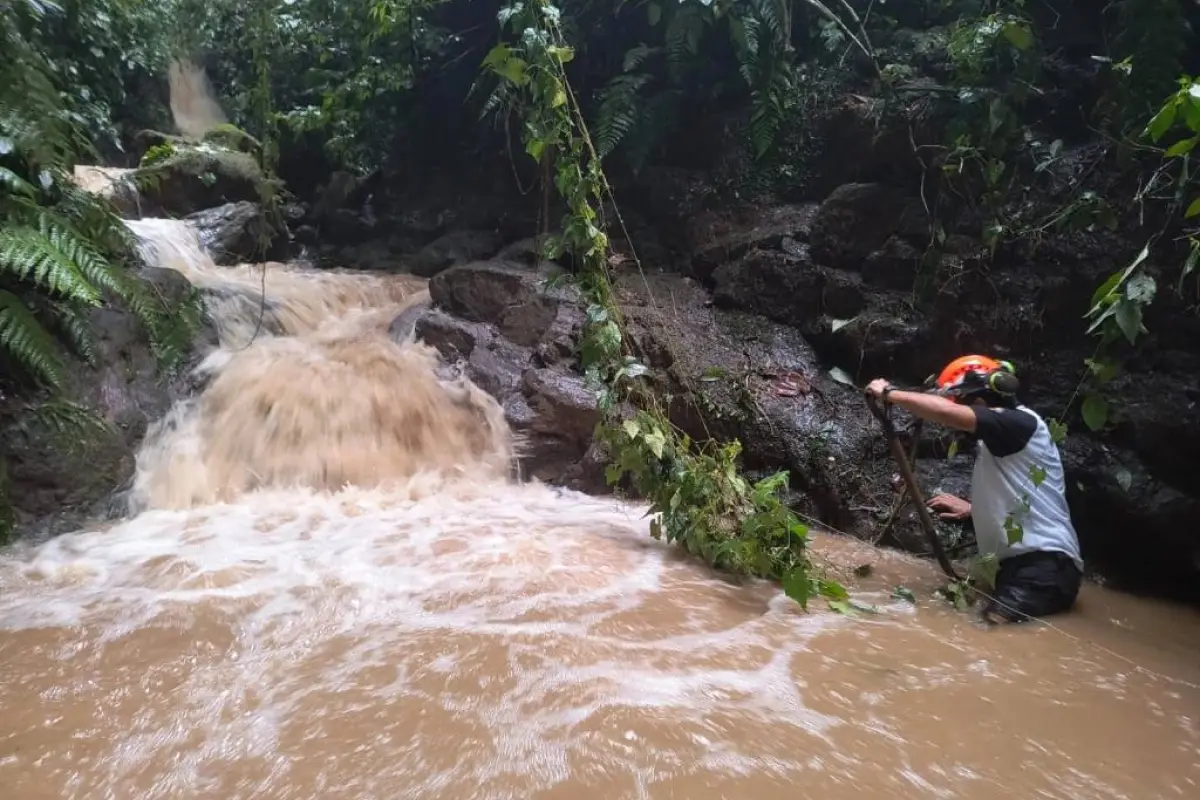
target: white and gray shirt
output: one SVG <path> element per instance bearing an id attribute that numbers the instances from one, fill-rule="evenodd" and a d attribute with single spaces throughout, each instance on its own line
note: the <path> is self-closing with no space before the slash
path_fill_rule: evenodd
<path id="1" fill-rule="evenodd" d="M 972 520 L 980 553 L 995 553 L 1000 560 L 1031 551 L 1053 551 L 1066 553 L 1082 571 L 1083 565 L 1078 539 L 1071 520 L 1065 494 L 1065 479 L 1059 451 L 1044 420 L 1028 407 L 1020 406 L 1014 409 L 975 407 L 978 442 L 970 496 Z M 1009 544 L 1010 532 L 1021 537 L 1013 544 Z"/>

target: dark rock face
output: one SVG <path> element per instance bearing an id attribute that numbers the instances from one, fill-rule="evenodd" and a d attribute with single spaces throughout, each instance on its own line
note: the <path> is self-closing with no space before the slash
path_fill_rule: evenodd
<path id="1" fill-rule="evenodd" d="M 558 353 L 555 340 L 565 334 L 558 315 L 544 319 L 544 325 L 525 318 L 520 326 L 508 326 L 509 333 L 531 344 L 522 344 L 505 335 L 500 325 L 508 319 L 490 301 L 477 305 L 472 300 L 481 297 L 474 292 L 462 292 L 456 307 L 467 319 L 451 315 L 443 308 L 419 309 L 413 330 L 415 338 L 436 349 L 448 365 L 456 365 L 467 377 L 502 403 L 507 421 L 519 437 L 519 471 L 526 476 L 585 490 L 603 490 L 603 464 L 590 452 L 592 432 L 599 417 L 594 392 L 585 386 L 584 379 L 557 358 L 545 358 L 543 352 Z M 484 283 L 495 277 L 488 268 L 495 267 L 507 272 L 512 265 L 481 263 L 460 270 L 453 281 L 460 289 L 477 279 Z M 507 296 L 510 303 L 520 296 L 522 286 L 536 286 L 537 274 L 530 270 L 524 276 L 528 285 L 519 280 L 505 284 L 514 294 Z M 393 324 L 393 333 L 404 328 L 407 322 L 399 317 Z M 562 316 L 571 316 L 564 308 Z"/>
<path id="2" fill-rule="evenodd" d="M 494 325 L 501 335 L 525 347 L 553 346 L 572 325 L 572 312 L 563 306 L 575 306 L 577 294 L 568 289 L 546 289 L 543 284 L 558 271 L 551 265 L 539 270 L 514 262 L 482 261 L 450 268 L 430 280 L 430 293 L 435 305 L 467 320 Z M 550 341 L 542 341 L 552 327 L 556 332 Z"/>
<path id="3" fill-rule="evenodd" d="M 896 188 L 858 183 L 836 189 L 815 216 L 808 245 L 757 247 L 713 270 L 714 301 L 718 308 L 751 311 L 800 330 L 825 363 L 845 369 L 860 386 L 878 375 L 913 386 L 957 355 L 979 351 L 1014 360 L 1023 381 L 1024 400 L 1045 417 L 1058 417 L 1070 401 L 1096 342 L 1084 335 L 1082 319 L 1092 289 L 1137 247 L 1117 241 L 1047 245 L 1031 264 L 1003 254 L 989 262 L 979 241 L 955 234 L 944 242 L 928 298 L 914 302 L 927 236 L 921 203 Z M 1089 565 L 1119 584 L 1194 594 L 1200 578 L 1200 539 L 1190 521 L 1200 510 L 1200 405 L 1200 355 L 1187 313 L 1161 313 L 1147 322 L 1153 333 L 1127 374 L 1111 386 L 1114 422 L 1101 436 L 1088 431 L 1073 409 L 1064 454 L 1072 512 Z M 1137 536 L 1137 558 L 1129 556 L 1129 536 Z M 971 461 L 960 456 L 956 470 L 964 475 Z M 698 249 L 694 257 L 703 264 L 709 252 Z"/>
<path id="4" fill-rule="evenodd" d="M 747 464 L 762 469 L 790 468 L 809 515 L 850 531 L 866 531 L 871 519 L 860 508 L 880 506 L 876 465 L 883 451 L 858 394 L 829 378 L 812 348 L 797 330 L 748 313 L 712 309 L 705 291 L 691 279 L 662 275 L 649 277 L 649 294 L 640 277 L 624 276 L 616 287 L 624 302 L 629 336 L 645 362 L 660 371 L 656 379 L 680 399 L 669 409 L 674 421 L 696 436 L 742 437 Z M 460 265 L 442 272 L 429 283 L 434 309 L 420 312 L 414 334 L 501 402 L 509 422 L 523 439 L 522 472 L 537 478 L 588 490 L 603 490 L 604 455 L 592 439 L 599 416 L 595 395 L 578 372 L 572 352 L 584 319 L 577 294 L 569 288 L 547 288 L 545 280 L 554 270 L 498 261 Z M 656 310 L 649 295 L 672 298 L 671 311 Z M 403 331 L 407 321 L 397 318 L 392 330 Z"/>
<path id="5" fill-rule="evenodd" d="M 96 338 L 96 369 L 80 364 L 72 373 L 67 398 L 92 409 L 110 426 L 109 433 L 95 436 L 95 445 L 80 453 L 67 447 L 49 431 L 36 426 L 16 426 L 0 435 L 0 449 L 7 461 L 11 492 L 20 528 L 54 532 L 73 529 L 85 518 L 123 511 L 112 492 L 127 482 L 133 474 L 135 454 L 150 422 L 164 415 L 175 401 L 190 394 L 196 387 L 191 384 L 190 369 L 216 342 L 215 332 L 207 326 L 194 345 L 192 358 L 178 374 L 165 381 L 135 318 L 124 310 L 104 307 L 91 311 L 90 322 Z M 169 301 L 176 301 L 191 289 L 180 273 L 165 269 L 146 268 L 141 274 Z"/>
<path id="6" fill-rule="evenodd" d="M 271 248 L 271 232 L 260 207 L 256 203 L 241 201 L 196 212 L 185 218 L 197 231 L 200 241 L 218 265 L 230 265 L 263 260 Z"/>
<path id="7" fill-rule="evenodd" d="M 814 256 L 818 262 L 838 267 L 856 267 L 871 254 L 883 247 L 894 234 L 901 233 L 917 236 L 928 233 L 928 220 L 918 199 L 907 197 L 899 190 L 875 183 L 857 183 L 840 186 L 822 203 L 812 222 L 811 242 Z"/>
<path id="8" fill-rule="evenodd" d="M 500 235 L 493 231 L 473 231 L 469 230 L 450 233 L 439 238 L 424 247 L 409 263 L 409 269 L 413 274 L 425 277 L 431 277 L 452 266 L 479 260 L 494 255 L 502 243 Z"/>
<path id="9" fill-rule="evenodd" d="M 781 247 L 787 238 L 802 242 L 808 240 L 818 207 L 815 203 L 775 207 L 751 214 L 742 220 L 712 212 L 701 213 L 694 218 L 689 226 L 688 235 L 692 254 L 691 269 L 694 277 L 707 282 L 719 266 L 739 258 L 752 248 L 772 249 Z"/>

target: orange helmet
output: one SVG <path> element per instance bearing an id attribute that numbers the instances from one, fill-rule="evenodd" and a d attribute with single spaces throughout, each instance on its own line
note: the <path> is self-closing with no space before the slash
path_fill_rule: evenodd
<path id="1" fill-rule="evenodd" d="M 1006 395 L 1015 393 L 1015 386 L 1014 369 L 1010 363 L 979 355 L 966 355 L 953 360 L 941 371 L 936 380 L 937 389 L 940 394 L 964 397 L 990 390 Z M 1006 380 L 995 380 L 998 375 L 1004 375 Z"/>

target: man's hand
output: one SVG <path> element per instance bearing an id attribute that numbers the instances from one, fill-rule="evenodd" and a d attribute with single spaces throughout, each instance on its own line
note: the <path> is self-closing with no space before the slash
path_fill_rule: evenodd
<path id="1" fill-rule="evenodd" d="M 930 510 L 937 513 L 941 519 L 951 521 L 963 521 L 970 517 L 971 511 L 971 503 L 961 498 L 946 494 L 940 494 L 932 498 L 927 502 Z"/>
<path id="2" fill-rule="evenodd" d="M 881 378 L 877 378 L 869 383 L 866 388 L 867 392 L 876 398 L 882 399 L 885 391 L 890 385 L 888 380 Z"/>

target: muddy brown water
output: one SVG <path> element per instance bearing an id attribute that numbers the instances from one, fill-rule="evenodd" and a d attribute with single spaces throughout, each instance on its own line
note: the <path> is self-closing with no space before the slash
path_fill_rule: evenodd
<path id="1" fill-rule="evenodd" d="M 649 537 L 640 506 L 506 480 L 514 443 L 490 399 L 468 385 L 438 379 L 424 348 L 384 341 L 390 314 L 422 294 L 410 279 L 268 270 L 268 294 L 284 304 L 280 334 L 244 345 L 254 303 L 217 303 L 225 349 L 209 360 L 210 388 L 148 437 L 135 487 L 136 517 L 0 554 L 0 798 L 565 798 L 1188 798 L 1200 797 L 1200 613 L 1086 586 L 1076 612 L 1044 624 L 986 630 L 931 597 L 939 579 L 931 564 L 832 535 L 814 536 L 813 550 L 878 613 L 846 618 L 816 607 L 806 614 L 766 583 L 731 584 Z M 250 268 L 211 267 L 181 223 L 142 221 L 134 230 L 160 244 L 161 261 L 203 284 L 253 292 L 261 277 Z M 891 595 L 900 584 L 916 593 L 915 605 Z M 852 577 L 859 564 L 872 564 L 869 577 Z"/>

